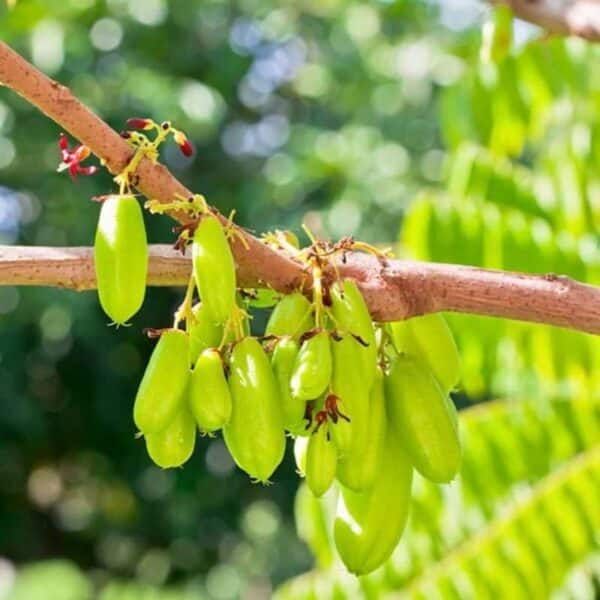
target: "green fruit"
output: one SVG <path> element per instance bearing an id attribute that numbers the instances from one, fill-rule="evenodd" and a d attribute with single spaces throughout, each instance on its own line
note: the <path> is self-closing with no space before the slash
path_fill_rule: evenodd
<path id="1" fill-rule="evenodd" d="M 223 327 L 215 322 L 204 304 L 198 303 L 192 308 L 195 318 L 188 330 L 190 341 L 190 364 L 194 365 L 198 359 L 202 351 L 208 348 L 217 348 L 221 343 L 223 336 Z"/>
<path id="2" fill-rule="evenodd" d="M 340 341 L 333 341 L 331 346 L 333 363 L 333 370 L 331 384 L 331 389 L 334 395 L 338 397 L 338 408 L 350 421 L 340 418 L 330 427 L 330 433 L 337 447 L 341 460 L 357 455 L 365 448 L 367 438 L 369 422 L 369 391 L 368 384 L 362 373 L 362 363 L 359 345 L 349 334 L 345 334 Z"/>
<path id="3" fill-rule="evenodd" d="M 142 212 L 136 198 L 131 195 L 112 195 L 107 197 L 102 204 L 95 237 L 94 258 L 98 293 L 101 306 L 107 315 L 117 324 L 123 324 L 139 310 L 143 302 L 145 294 L 148 258 L 147 240 Z"/>
<path id="4" fill-rule="evenodd" d="M 387 560 L 398 543 L 404 528 L 409 510 L 412 475 L 410 460 L 392 431 L 388 428 L 385 438 L 383 457 L 374 484 L 368 491 L 360 493 L 341 487 L 334 527 L 334 538 L 336 547 L 343 562 L 350 571 L 357 575 L 364 575 L 376 569 Z"/>
<path id="5" fill-rule="evenodd" d="M 328 433 L 328 425 L 324 422 L 309 438 L 305 460 L 305 475 L 307 484 L 316 497 L 322 496 L 330 487 L 335 477 L 337 460 L 337 450 Z"/>
<path id="6" fill-rule="evenodd" d="M 369 405 L 368 429 L 365 447 L 354 451 L 338 464 L 336 478 L 345 486 L 354 491 L 364 491 L 372 487 L 377 474 L 382 454 L 386 428 L 386 419 L 384 385 L 384 378 L 382 370 L 378 367 L 376 371 L 375 381 L 371 389 Z"/>
<path id="7" fill-rule="evenodd" d="M 442 389 L 429 369 L 420 362 L 407 356 L 399 356 L 392 364 L 390 371 L 386 378 L 386 387 L 387 413 L 391 424 L 405 447 L 416 469 L 425 477 L 437 483 L 450 482 L 458 472 L 461 462 L 461 449 L 454 409 L 451 401 Z"/>
<path id="8" fill-rule="evenodd" d="M 279 387 L 284 428 L 293 433 L 301 433 L 304 429 L 304 416 L 307 402 L 292 395 L 291 390 L 291 379 L 299 350 L 297 342 L 292 337 L 283 337 L 278 342 L 273 352 L 272 359 L 272 363 L 273 371 Z"/>
<path id="9" fill-rule="evenodd" d="M 390 327 L 393 343 L 398 352 L 414 356 L 424 362 L 431 370 L 444 391 L 448 392 L 456 388 L 460 377 L 460 357 L 452 334 L 443 316 L 438 313 L 434 313 L 412 318 L 408 320 L 391 323 Z"/>
<path id="10" fill-rule="evenodd" d="M 225 324 L 230 316 L 235 303 L 236 291 L 236 276 L 234 259 L 222 225 L 216 217 L 210 215 L 202 217 L 194 233 L 192 248 L 192 255 L 193 269 L 196 282 L 202 301 L 206 305 L 208 312 L 217 324 Z"/>
<path id="11" fill-rule="evenodd" d="M 193 417 L 188 409 L 184 408 L 178 412 L 166 429 L 157 433 L 145 435 L 147 451 L 151 459 L 161 468 L 169 468 L 181 466 L 188 460 L 193 452 L 195 443 L 196 429 Z"/>
<path id="12" fill-rule="evenodd" d="M 247 337 L 235 345 L 230 358 L 230 369 L 229 384 L 232 400 L 232 412 L 230 421 L 223 429 L 225 442 L 235 462 L 252 477 L 260 481 L 267 481 L 283 458 L 285 447 L 285 440 L 278 388 L 269 360 L 261 345 L 255 338 Z"/>
<path id="13" fill-rule="evenodd" d="M 325 392 L 331 380 L 332 366 L 330 339 L 328 331 L 321 331 L 315 335 L 304 341 L 297 356 L 291 381 L 291 390 L 294 397 L 304 400 L 315 399 Z"/>
<path id="14" fill-rule="evenodd" d="M 298 474 L 302 477 L 305 477 L 306 463 L 306 457 L 308 446 L 309 441 L 309 437 L 300 436 L 295 438 L 294 443 L 294 456 Z"/>
<path id="15" fill-rule="evenodd" d="M 297 339 L 304 333 L 314 326 L 311 303 L 301 294 L 297 292 L 284 296 L 275 307 L 272 312 L 265 330 L 265 335 L 281 336 L 288 335 Z"/>
<path id="16" fill-rule="evenodd" d="M 201 431 L 209 432 L 221 429 L 230 419 L 232 407 L 230 391 L 225 377 L 221 355 L 217 350 L 209 348 L 203 351 L 199 357 L 190 378 L 188 389 L 188 401 L 197 424 Z"/>
<path id="17" fill-rule="evenodd" d="M 167 428 L 182 406 L 184 399 L 184 393 L 189 379 L 189 370 L 187 362 L 189 353 L 189 342 L 188 335 L 181 330 L 171 329 L 163 332 L 151 356 L 138 390 L 134 406 L 134 421 L 139 430 L 145 434 L 157 433 Z"/>
<path id="18" fill-rule="evenodd" d="M 370 390 L 375 374 L 375 370 L 377 363 L 377 349 L 374 330 L 370 314 L 360 291 L 353 280 L 347 279 L 342 283 L 338 282 L 331 287 L 331 310 L 336 328 L 342 332 L 347 332 L 360 337 L 366 346 L 355 340 L 359 350 L 359 354 L 362 365 L 362 375 L 365 380 L 366 386 Z"/>

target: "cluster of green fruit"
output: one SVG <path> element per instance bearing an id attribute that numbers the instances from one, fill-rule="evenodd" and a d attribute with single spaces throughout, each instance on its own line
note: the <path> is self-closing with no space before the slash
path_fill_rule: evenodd
<path id="1" fill-rule="evenodd" d="M 134 417 L 137 428 L 144 434 L 149 454 L 161 468 L 182 465 L 192 454 L 196 430 L 213 433 L 222 428 L 224 440 L 236 464 L 257 481 L 267 482 L 284 456 L 286 431 L 295 438 L 295 452 L 299 471 L 316 497 L 323 495 L 337 479 L 341 491 L 335 525 L 335 540 L 341 558 L 351 571 L 358 574 L 370 572 L 386 560 L 401 536 L 407 516 L 413 467 L 434 482 L 448 482 L 456 475 L 461 459 L 455 409 L 447 394 L 457 384 L 458 362 L 453 339 L 443 319 L 435 315 L 375 327 L 355 281 L 335 281 L 326 292 L 321 306 L 298 292 L 284 296 L 274 307 L 262 338 L 247 336 L 247 318 L 237 304 L 234 262 L 222 226 L 214 216 L 203 216 L 192 240 L 195 283 L 203 301 L 192 309 L 186 332 L 173 328 L 162 332 L 141 384 L 135 403 Z"/>
<path id="2" fill-rule="evenodd" d="M 358 575 L 368 574 L 386 561 L 399 541 L 408 515 L 413 468 L 435 483 L 447 483 L 453 479 L 460 467 L 461 452 L 455 408 L 448 394 L 457 384 L 459 372 L 458 354 L 450 331 L 441 315 L 433 314 L 404 321 L 375 326 L 376 359 L 369 359 L 367 350 L 348 338 L 348 348 L 340 347 L 336 341 L 332 345 L 333 363 L 339 365 L 341 385 L 340 405 L 345 411 L 348 398 L 354 420 L 345 425 L 350 431 L 350 446 L 340 445 L 335 423 L 328 425 L 335 450 L 323 450 L 326 438 L 295 438 L 295 455 L 298 468 L 314 496 L 320 497 L 336 478 L 337 498 L 333 535 L 338 554 L 348 569 Z M 326 456 L 329 471 L 325 480 L 321 456 Z M 345 282 L 346 289 L 353 289 L 353 283 Z"/>
<path id="3" fill-rule="evenodd" d="M 301 250 L 291 235 L 275 235 L 275 241 L 312 275 L 311 300 L 299 291 L 277 298 L 263 337 L 250 336 L 246 296 L 268 298 L 268 290 L 238 290 L 234 260 L 228 238 L 237 231 L 233 225 L 224 225 L 200 196 L 172 203 L 186 208 L 195 219 L 183 231 L 177 244 L 184 249 L 191 242 L 193 271 L 184 301 L 176 313 L 172 329 L 150 330 L 151 335 L 159 338 L 141 382 L 134 404 L 134 419 L 153 461 L 162 468 L 182 466 L 193 452 L 197 431 L 213 435 L 220 429 L 234 462 L 256 481 L 267 482 L 284 457 L 287 434 L 295 438 L 296 466 L 314 495 L 320 497 L 336 482 L 340 490 L 333 535 L 340 557 L 351 572 L 364 575 L 384 563 L 400 539 L 408 513 L 413 468 L 434 482 L 449 482 L 459 470 L 461 453 L 455 409 L 448 394 L 457 384 L 459 369 L 457 351 L 451 334 L 442 317 L 435 314 L 395 323 L 374 323 L 359 289 L 354 280 L 338 278 L 332 259 L 349 249 L 365 249 L 365 245 L 348 240 L 333 245 L 318 240 Z M 99 296 L 103 308 L 116 323 L 123 323 L 137 311 L 143 299 L 147 264 L 147 250 L 141 210 L 134 196 L 123 193 L 104 198 L 96 239 L 95 254 Z M 197 292 L 201 303 L 193 304 Z"/>

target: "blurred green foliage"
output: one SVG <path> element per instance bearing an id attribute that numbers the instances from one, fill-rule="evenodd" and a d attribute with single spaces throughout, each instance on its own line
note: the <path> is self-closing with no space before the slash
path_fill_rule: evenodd
<path id="1" fill-rule="evenodd" d="M 0 7 L 0 37 L 66 86 L 118 130 L 131 115 L 173 120 L 197 145 L 195 159 L 184 159 L 173 144 L 163 151 L 163 160 L 178 177 L 225 212 L 235 208 L 237 222 L 257 232 L 286 227 L 299 233 L 303 218 L 319 236 L 353 235 L 374 243 L 394 243 L 404 214 L 409 211 L 402 252 L 436 260 L 535 271 L 551 270 L 598 282 L 598 182 L 595 168 L 598 89 L 598 50 L 579 41 L 524 42 L 533 32 L 521 23 L 514 29 L 515 51 L 499 36 L 480 57 L 480 25 L 487 8 L 476 2 L 301 0 L 296 2 L 193 0 L 19 0 L 11 12 Z M 182 470 L 161 471 L 151 465 L 131 420 L 132 399 L 152 344 L 141 335 L 141 328 L 167 324 L 183 290 L 152 289 L 132 327 L 110 330 L 93 293 L 0 287 L 0 557 L 0 594 L 12 584 L 15 566 L 44 559 L 65 558 L 21 569 L 10 599 L 84 599 L 101 589 L 101 600 L 269 598 L 274 585 L 312 566 L 310 554 L 293 529 L 292 506 L 298 480 L 289 456 L 269 488 L 254 485 L 234 467 L 220 439 L 202 438 L 191 462 Z M 4 88 L 0 95 L 0 242 L 42 245 L 91 245 L 99 207 L 87 200 L 112 188 L 108 174 L 71 181 L 57 173 L 59 127 Z M 589 446 L 571 420 L 564 426 L 548 424 L 543 402 L 523 419 L 534 432 L 546 428 L 566 443 L 564 453 L 551 454 L 553 438 L 531 439 L 519 447 L 514 424 L 492 419 L 470 458 L 491 476 L 459 499 L 455 488 L 429 490 L 433 499 L 421 515 L 452 519 L 472 500 L 463 529 L 448 540 L 443 528 L 411 526 L 392 569 L 396 587 L 420 574 L 424 566 L 491 522 L 497 505 Z M 466 363 L 463 403 L 497 394 L 576 397 L 582 403 L 598 385 L 600 352 L 588 337 L 563 331 L 456 315 L 452 320 Z M 172 242 L 171 222 L 164 217 L 147 218 L 149 237 L 153 242 Z M 505 444 L 516 446 L 536 465 L 521 465 L 513 447 L 518 474 L 503 472 Z M 570 580 L 589 586 L 593 557 L 572 572 Z M 336 579 L 328 576 L 316 598 L 326 598 Z M 500 236 L 506 250 L 496 255 L 485 250 Z M 351 598 L 359 584 L 344 577 L 344 589 Z M 509 432 L 495 441 L 493 431 Z"/>

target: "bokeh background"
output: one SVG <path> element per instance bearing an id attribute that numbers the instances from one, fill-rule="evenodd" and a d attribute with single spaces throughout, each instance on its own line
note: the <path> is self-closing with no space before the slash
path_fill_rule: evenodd
<path id="1" fill-rule="evenodd" d="M 482 28 L 491 8 L 478 1 L 238 0 L 19 0 L 11 10 L 0 7 L 0 37 L 73 92 L 118 131 L 132 115 L 168 119 L 190 136 L 197 153 L 187 160 L 172 143 L 163 148 L 162 159 L 185 184 L 225 212 L 236 209 L 236 222 L 258 233 L 280 227 L 299 233 L 304 220 L 318 236 L 335 238 L 350 234 L 375 244 L 398 245 L 398 253 L 428 259 L 531 271 L 555 271 L 597 283 L 600 276 L 598 146 L 600 87 L 597 50 L 579 40 L 542 40 L 536 28 L 516 21 L 513 47 L 482 48 Z M 136 440 L 131 415 L 133 397 L 152 346 L 140 330 L 167 324 L 182 295 L 181 289 L 151 289 L 132 327 L 113 330 L 93 294 L 51 289 L 0 287 L 0 598 L 88 598 L 92 590 L 103 590 L 104 598 L 158 598 L 267 599 L 281 582 L 314 566 L 314 558 L 294 527 L 293 504 L 298 482 L 290 452 L 270 487 L 255 486 L 233 464 L 220 437 L 199 439 L 194 456 L 184 469 L 161 471 L 150 463 L 141 440 Z M 597 407 L 600 360 L 599 346 L 591 337 L 545 327 L 458 316 L 452 319 L 466 367 L 463 388 L 454 398 L 460 407 L 499 396 L 532 398 L 538 408 L 550 398 L 584 403 L 585 436 L 567 419 L 561 431 L 569 448 L 551 456 L 552 439 L 536 440 L 535 452 L 546 457 L 535 467 L 501 475 L 524 487 L 599 440 Z M 107 173 L 73 182 L 57 172 L 59 127 L 7 89 L 0 89 L 0 243 L 35 245 L 91 245 L 99 207 L 88 199 L 113 189 Z M 149 239 L 168 244 L 173 238 L 168 217 L 147 217 Z M 574 587 L 592 595 L 597 562 L 594 533 L 585 553 L 587 581 Z M 492 503 L 459 534 L 443 539 L 444 552 L 493 517 Z M 480 484 L 492 497 L 506 499 L 509 489 Z M 417 566 L 392 580 L 392 587 L 420 574 Z M 415 532 L 422 568 L 429 551 Z M 487 460 L 496 467 L 503 463 L 501 446 Z"/>

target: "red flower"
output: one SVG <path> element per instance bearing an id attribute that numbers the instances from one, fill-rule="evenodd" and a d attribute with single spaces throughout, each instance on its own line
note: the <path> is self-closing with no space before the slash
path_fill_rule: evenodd
<path id="1" fill-rule="evenodd" d="M 57 169 L 59 173 L 67 169 L 73 181 L 76 179 L 77 173 L 86 176 L 95 174 L 98 169 L 96 166 L 82 166 L 80 163 L 90 156 L 91 152 L 87 146 L 80 144 L 69 150 L 68 141 L 65 134 L 61 132 L 59 140 L 59 145 L 62 161 Z"/>

